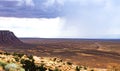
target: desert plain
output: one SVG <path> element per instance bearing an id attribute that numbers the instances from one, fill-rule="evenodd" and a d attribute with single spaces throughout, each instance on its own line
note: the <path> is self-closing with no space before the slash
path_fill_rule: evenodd
<path id="1" fill-rule="evenodd" d="M 24 42 L 23 44 L 15 45 L 0 47 L 0 50 L 8 52 L 13 52 L 22 53 L 30 55 L 34 55 L 42 57 L 57 57 L 70 62 L 78 65 L 82 65 L 97 68 L 107 68 L 109 65 L 120 64 L 120 40 L 118 39 L 73 39 L 57 38 L 18 38 L 23 42 Z"/>

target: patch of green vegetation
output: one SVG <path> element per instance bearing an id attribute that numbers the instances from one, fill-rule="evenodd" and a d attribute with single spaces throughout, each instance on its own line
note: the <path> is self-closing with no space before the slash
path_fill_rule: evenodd
<path id="1" fill-rule="evenodd" d="M 13 56 L 21 57 L 20 58 L 25 55 L 23 54 L 21 54 L 15 52 L 14 51 Z"/>
<path id="2" fill-rule="evenodd" d="M 0 66 L 4 67 L 7 63 L 2 61 L 0 61 Z"/>
<path id="3" fill-rule="evenodd" d="M 56 69 L 52 71 L 62 71 L 60 69 L 56 68 L 54 68 Z"/>
<path id="4" fill-rule="evenodd" d="M 77 65 L 75 71 L 80 71 L 82 69 L 78 66 Z"/>
<path id="5" fill-rule="evenodd" d="M 33 60 L 33 56 L 31 55 L 27 57 L 30 59 Z"/>
<path id="6" fill-rule="evenodd" d="M 22 65 L 23 63 L 23 68 L 25 68 L 25 71 L 35 71 L 36 69 L 36 65 L 35 67 L 34 61 L 33 61 L 22 59 L 21 62 Z"/>
<path id="7" fill-rule="evenodd" d="M 18 63 L 20 59 L 21 58 L 16 57 L 14 58 Z"/>
<path id="8" fill-rule="evenodd" d="M 25 71 L 23 68 L 18 65 L 14 63 L 10 63 L 10 64 L 5 65 L 4 69 L 5 67 L 5 71 Z"/>
<path id="9" fill-rule="evenodd" d="M 42 64 L 35 69 L 38 71 L 46 71 L 48 69 L 44 67 L 44 64 Z"/>

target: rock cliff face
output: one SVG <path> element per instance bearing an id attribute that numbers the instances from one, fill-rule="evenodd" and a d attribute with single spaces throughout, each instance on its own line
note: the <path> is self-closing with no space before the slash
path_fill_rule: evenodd
<path id="1" fill-rule="evenodd" d="M 6 30 L 0 30 L 0 45 L 11 45 L 22 44 L 22 42 L 15 36 L 13 32 Z"/>

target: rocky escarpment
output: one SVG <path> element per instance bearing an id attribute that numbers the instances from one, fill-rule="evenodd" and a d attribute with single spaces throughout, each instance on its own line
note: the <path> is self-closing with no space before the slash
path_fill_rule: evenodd
<path id="1" fill-rule="evenodd" d="M 14 33 L 8 30 L 0 30 L 0 45 L 11 45 L 22 44 L 22 43 L 14 34 Z"/>

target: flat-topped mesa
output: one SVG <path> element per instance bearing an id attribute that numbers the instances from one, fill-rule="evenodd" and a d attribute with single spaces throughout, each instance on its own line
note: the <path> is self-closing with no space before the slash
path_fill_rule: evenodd
<path id="1" fill-rule="evenodd" d="M 11 45 L 22 44 L 22 43 L 14 34 L 14 33 L 8 30 L 0 30 L 0 45 Z"/>

